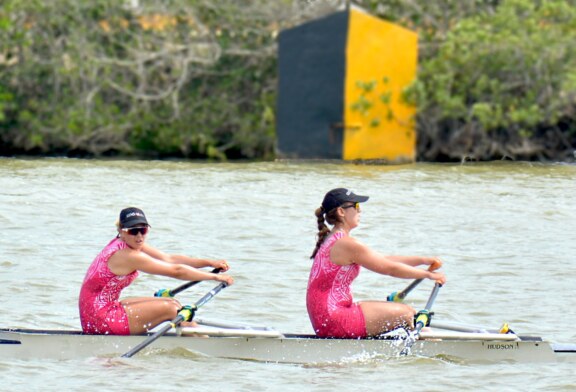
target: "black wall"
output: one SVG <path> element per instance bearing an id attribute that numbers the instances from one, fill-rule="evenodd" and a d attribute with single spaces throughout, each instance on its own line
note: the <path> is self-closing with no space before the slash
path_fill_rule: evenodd
<path id="1" fill-rule="evenodd" d="M 307 158 L 342 159 L 343 131 L 345 67 L 345 60 L 349 13 L 342 11 L 321 19 L 281 32 L 279 36 L 279 91 L 277 103 L 277 123 L 278 153 L 280 157 L 291 158 Z"/>

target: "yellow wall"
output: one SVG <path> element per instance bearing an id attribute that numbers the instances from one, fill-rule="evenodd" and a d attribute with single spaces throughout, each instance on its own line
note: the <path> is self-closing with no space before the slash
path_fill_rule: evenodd
<path id="1" fill-rule="evenodd" d="M 344 135 L 343 160 L 369 159 L 380 159 L 392 162 L 411 162 L 415 160 L 415 146 L 416 136 L 414 118 L 417 109 L 402 102 L 400 93 L 416 78 L 417 56 L 417 34 L 413 32 L 352 8 L 350 12 L 346 53 L 345 107 L 344 117 L 346 126 Z M 389 96 L 389 103 L 383 102 L 382 96 Z M 373 85 L 373 90 L 369 91 L 369 87 L 359 87 Z"/>

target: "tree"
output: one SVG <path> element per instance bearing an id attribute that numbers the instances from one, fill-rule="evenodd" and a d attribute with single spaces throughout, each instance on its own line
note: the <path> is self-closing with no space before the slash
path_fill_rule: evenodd
<path id="1" fill-rule="evenodd" d="M 280 28 L 295 24 L 307 16 L 294 2 L 200 0 L 178 1 L 142 1 L 120 2 L 109 0 L 82 2 L 71 0 L 54 0 L 50 2 L 10 0 L 2 19 L 12 21 L 2 33 L 5 55 L 17 62 L 0 64 L 0 85 L 7 86 L 16 99 L 18 110 L 8 113 L 0 129 L 0 139 L 6 148 L 17 148 L 25 152 L 102 155 L 119 154 L 196 157 L 270 157 L 274 149 L 274 109 L 276 78 L 276 36 Z M 310 5 L 306 9 L 324 9 Z"/>
<path id="2" fill-rule="evenodd" d="M 576 144 L 576 124 L 574 120 L 576 98 L 576 36 L 576 2 L 563 0 L 534 1 L 530 0 L 474 1 L 443 0 L 431 2 L 413 1 L 361 1 L 380 14 L 416 30 L 420 38 L 420 65 L 418 80 L 408 93 L 407 98 L 418 104 L 418 147 L 420 157 L 429 160 L 493 159 L 498 158 L 525 159 L 571 159 Z"/>

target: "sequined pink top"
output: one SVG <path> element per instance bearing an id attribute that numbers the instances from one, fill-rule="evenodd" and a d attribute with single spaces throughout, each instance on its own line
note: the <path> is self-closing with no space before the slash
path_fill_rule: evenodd
<path id="1" fill-rule="evenodd" d="M 307 293 L 307 308 L 312 325 L 316 334 L 322 337 L 355 338 L 366 337 L 365 319 L 360 306 L 353 302 L 351 284 L 360 273 L 360 266 L 356 264 L 344 265 L 333 264 L 330 258 L 330 251 L 334 243 L 346 235 L 342 232 L 336 232 L 325 240 L 317 252 L 310 272 Z"/>
<path id="2" fill-rule="evenodd" d="M 86 274 L 80 291 L 79 302 L 80 319 L 83 331 L 89 334 L 107 334 L 126 335 L 130 333 L 126 313 L 119 301 L 120 294 L 123 289 L 131 284 L 138 275 L 138 270 L 123 276 L 116 275 L 108 268 L 108 261 L 114 253 L 128 247 L 125 242 L 115 238 L 99 253 L 90 266 Z"/>

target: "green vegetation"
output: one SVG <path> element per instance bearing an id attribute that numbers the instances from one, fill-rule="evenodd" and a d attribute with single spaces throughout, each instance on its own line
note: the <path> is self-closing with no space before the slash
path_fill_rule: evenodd
<path id="1" fill-rule="evenodd" d="M 342 1 L 272 0 L 93 1 L 59 0 L 4 0 L 0 13 L 0 155 L 130 156 L 156 158 L 173 157 L 211 159 L 270 159 L 274 158 L 277 73 L 277 32 L 335 11 Z M 404 98 L 418 105 L 418 159 L 437 161 L 480 160 L 498 159 L 571 160 L 576 143 L 576 0 L 441 0 L 430 2 L 395 0 L 360 0 L 352 2 L 372 13 L 417 31 L 420 37 L 419 76 Z"/>
<path id="2" fill-rule="evenodd" d="M 425 138 L 432 148 L 422 148 L 422 154 L 433 159 L 465 157 L 480 159 L 507 157 L 515 159 L 569 159 L 576 145 L 576 125 L 574 118 L 576 83 L 576 8 L 565 1 L 545 1 L 541 3 L 527 0 L 506 0 L 490 12 L 482 12 L 458 21 L 450 30 L 434 55 L 422 62 L 417 83 L 412 87 L 411 96 L 419 105 L 419 128 L 428 130 Z"/>

